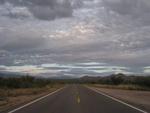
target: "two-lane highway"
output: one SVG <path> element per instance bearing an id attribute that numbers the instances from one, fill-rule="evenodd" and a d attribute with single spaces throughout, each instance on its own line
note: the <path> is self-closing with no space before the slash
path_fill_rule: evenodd
<path id="1" fill-rule="evenodd" d="M 115 101 L 112 99 L 98 93 L 86 87 L 79 85 L 72 85 L 68 86 L 40 100 L 28 105 L 29 106 L 25 106 L 20 109 L 16 109 L 9 112 L 10 113 L 144 113 L 144 110 L 143 112 L 132 108 L 119 102 Z"/>

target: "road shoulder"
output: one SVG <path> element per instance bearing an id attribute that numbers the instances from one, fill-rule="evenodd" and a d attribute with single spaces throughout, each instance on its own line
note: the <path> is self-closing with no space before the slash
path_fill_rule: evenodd
<path id="1" fill-rule="evenodd" d="M 142 113 L 149 113 L 146 111 L 150 111 L 148 109 L 144 109 L 143 106 L 136 105 L 138 104 L 136 103 L 131 102 L 131 100 L 124 99 L 122 95 L 122 99 L 120 95 L 118 98 L 117 93 L 118 92 L 111 93 L 110 94 L 111 90 L 114 90 L 112 89 L 105 89 L 104 91 L 103 87 L 101 90 L 101 88 L 91 87 L 87 86 L 89 87 L 85 86 L 88 88 L 102 95 L 112 99 L 116 101 L 129 107 L 137 110 L 141 112 Z M 129 96 L 125 94 L 125 93 L 123 94 L 127 96 Z M 119 92 L 121 91 L 117 91 Z M 131 96 L 130 98 L 132 98 Z"/>

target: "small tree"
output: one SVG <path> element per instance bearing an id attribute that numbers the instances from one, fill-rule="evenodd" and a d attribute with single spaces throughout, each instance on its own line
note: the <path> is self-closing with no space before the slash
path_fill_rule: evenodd
<path id="1" fill-rule="evenodd" d="M 122 77 L 125 75 L 121 74 L 116 74 L 118 75 L 113 75 L 111 76 L 111 80 L 112 84 L 117 85 L 118 85 L 124 82 L 124 78 Z"/>

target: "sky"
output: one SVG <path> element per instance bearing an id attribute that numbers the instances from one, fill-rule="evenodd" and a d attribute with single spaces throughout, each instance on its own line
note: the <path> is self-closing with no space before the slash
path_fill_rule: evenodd
<path id="1" fill-rule="evenodd" d="M 96 76 L 107 75 L 116 73 L 133 74 L 150 74 L 150 8 L 150 0 L 0 0 L 0 72 L 12 72 L 27 73 L 36 76 L 50 77 L 55 76 L 67 76 L 78 77 L 87 75 Z"/>

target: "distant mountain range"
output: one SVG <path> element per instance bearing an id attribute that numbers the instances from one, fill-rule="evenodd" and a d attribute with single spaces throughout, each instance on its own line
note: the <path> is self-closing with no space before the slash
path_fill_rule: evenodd
<path id="1" fill-rule="evenodd" d="M 99 78 L 101 77 L 98 77 L 86 76 L 80 77 L 65 75 L 58 75 L 60 76 L 55 76 L 47 77 L 45 78 L 52 79 L 57 79 L 61 80 L 70 79 L 76 79 L 87 80 L 85 81 L 90 80 L 97 80 Z M 18 78 L 19 77 L 26 76 L 27 74 L 18 73 L 12 72 L 0 72 L 0 77 L 8 78 L 11 77 L 17 77 Z M 43 76 L 33 76 L 36 77 L 43 78 Z M 31 76 L 31 75 L 27 75 L 29 76 Z"/>
<path id="2" fill-rule="evenodd" d="M 104 76 L 84 76 L 80 77 L 65 75 L 61 75 L 57 76 L 46 77 L 47 79 L 51 79 L 58 80 L 56 79 L 61 80 L 69 80 L 73 79 L 87 82 L 94 81 L 92 82 L 97 82 L 102 79 L 104 80 L 108 80 L 112 78 L 111 77 L 114 75 Z M 33 75 L 30 75 L 21 73 L 11 72 L 0 72 L 0 77 L 8 78 L 11 77 L 15 77 L 19 78 L 17 77 L 28 76 L 26 75 L 31 76 Z M 125 79 L 129 79 L 131 80 L 136 77 L 133 75 L 128 76 L 120 73 L 121 74 L 117 74 L 114 76 L 119 77 L 121 77 Z M 43 76 L 35 76 L 33 77 L 40 78 L 46 78 Z M 136 76 L 138 76 L 137 74 Z M 143 74 L 142 76 L 144 76 Z"/>
<path id="3" fill-rule="evenodd" d="M 18 77 L 16 78 L 23 76 L 25 76 L 25 74 L 18 73 L 6 72 L 0 72 L 0 77 L 8 78 L 11 77 Z"/>
<path id="4" fill-rule="evenodd" d="M 63 76 L 58 76 L 48 77 L 51 79 L 63 79 L 61 80 L 66 79 L 76 79 L 78 77 L 73 76 L 61 75 Z"/>

